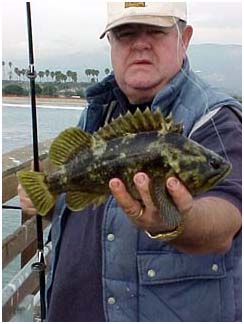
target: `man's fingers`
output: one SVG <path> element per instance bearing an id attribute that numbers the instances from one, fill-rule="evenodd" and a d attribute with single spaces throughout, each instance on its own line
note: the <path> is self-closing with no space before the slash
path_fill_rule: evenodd
<path id="1" fill-rule="evenodd" d="M 170 194 L 174 202 L 180 213 L 185 214 L 190 211 L 193 205 L 193 200 L 192 196 L 186 188 L 177 178 L 171 177 L 167 179 L 167 183 L 166 183 L 168 191 Z"/>
<path id="2" fill-rule="evenodd" d="M 24 189 L 21 184 L 18 184 L 17 190 L 18 192 L 18 194 L 21 200 L 22 199 L 25 197 L 28 197 Z"/>
<path id="3" fill-rule="evenodd" d="M 125 212 L 126 214 L 132 218 L 136 218 L 140 213 L 141 209 L 141 205 L 137 200 L 133 199 L 129 193 L 127 191 L 124 185 L 120 179 L 115 178 L 110 180 L 109 185 L 111 191 L 114 197 L 117 201 L 120 206 Z"/>
<path id="4" fill-rule="evenodd" d="M 35 209 L 33 204 L 31 200 L 20 183 L 17 188 L 17 189 L 20 201 L 20 207 L 21 207 L 23 212 L 26 214 L 30 216 L 33 216 L 37 214 L 37 210 Z M 39 161 L 39 171 L 42 171 L 43 169 L 43 163 Z M 34 168 L 34 162 L 32 161 L 31 166 L 32 171 Z"/>
<path id="5" fill-rule="evenodd" d="M 18 190 L 18 194 L 20 199 L 20 207 L 22 208 L 23 212 L 30 216 L 32 216 L 36 215 L 37 211 L 34 207 L 32 202 L 22 186 L 22 185 L 19 184 L 17 190 Z"/>
<path id="6" fill-rule="evenodd" d="M 138 172 L 134 177 L 134 179 L 133 179 L 138 191 L 139 192 L 144 204 L 148 210 L 152 211 L 153 212 L 157 210 L 152 200 L 151 195 L 149 189 L 149 184 L 150 180 L 146 173 Z"/>
<path id="7" fill-rule="evenodd" d="M 36 216 L 37 214 L 37 210 L 34 208 L 29 208 L 27 209 L 23 209 L 23 213 L 24 213 L 29 216 Z"/>

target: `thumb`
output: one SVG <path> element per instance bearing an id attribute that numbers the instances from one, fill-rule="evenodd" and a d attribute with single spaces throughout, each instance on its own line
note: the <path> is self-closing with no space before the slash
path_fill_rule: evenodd
<path id="1" fill-rule="evenodd" d="M 168 177 L 166 184 L 168 191 L 172 198 L 176 206 L 180 213 L 184 214 L 189 212 L 191 209 L 193 205 L 193 198 L 189 191 L 187 189 L 178 179 L 174 177 L 170 177 L 169 179 Z"/>

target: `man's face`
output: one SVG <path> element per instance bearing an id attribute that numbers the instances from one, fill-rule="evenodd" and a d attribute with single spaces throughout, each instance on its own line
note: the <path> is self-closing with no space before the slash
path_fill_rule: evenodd
<path id="1" fill-rule="evenodd" d="M 111 46 L 111 54 L 112 64 L 116 80 L 119 86 L 131 103 L 141 103 L 151 100 L 160 89 L 167 84 L 170 79 L 180 70 L 185 54 L 185 46 L 187 46 L 190 39 L 192 30 L 187 31 L 189 35 L 184 35 L 185 31 L 180 39 L 176 26 L 167 28 L 158 27 L 135 24 L 129 24 L 113 29 L 109 34 L 109 39 Z"/>

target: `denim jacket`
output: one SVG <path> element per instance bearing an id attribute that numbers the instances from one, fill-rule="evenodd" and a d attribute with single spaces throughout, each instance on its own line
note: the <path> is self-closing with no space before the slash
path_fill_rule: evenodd
<path id="1" fill-rule="evenodd" d="M 152 240 L 128 220 L 128 218 L 118 206 L 116 202 L 111 196 L 106 203 L 103 218 L 102 234 L 103 292 L 103 302 L 106 321 L 196 321 L 241 321 L 241 234 L 237 235 L 229 252 L 225 254 L 192 255 L 179 252 L 169 244 L 156 240 Z M 194 127 L 204 115 L 226 105 L 230 106 L 240 111 L 240 104 L 232 98 L 222 93 L 216 91 L 200 79 L 190 69 L 187 59 L 181 71 L 155 96 L 151 109 L 159 107 L 165 116 L 171 111 L 175 121 L 184 123 L 184 132 L 187 137 Z M 115 83 L 114 76 L 111 75 L 87 91 L 88 106 L 81 118 L 79 126 L 89 132 L 95 132 L 104 122 L 104 117 L 109 104 L 114 100 L 119 103 L 122 108 L 125 103 L 125 99 Z M 47 290 L 47 302 L 49 301 L 52 282 L 54 276 L 65 218 L 68 214 L 64 200 L 65 196 L 61 195 L 54 211 L 52 229 L 52 261 Z"/>

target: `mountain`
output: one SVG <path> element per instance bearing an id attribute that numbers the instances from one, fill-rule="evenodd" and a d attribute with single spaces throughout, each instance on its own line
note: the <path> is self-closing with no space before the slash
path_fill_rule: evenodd
<path id="1" fill-rule="evenodd" d="M 190 46 L 188 53 L 190 58 L 191 66 L 194 71 L 198 72 L 201 77 L 206 80 L 211 84 L 218 87 L 222 88 L 232 95 L 241 96 L 242 94 L 242 46 L 238 45 L 227 45 L 205 44 L 200 45 L 194 45 Z"/>

